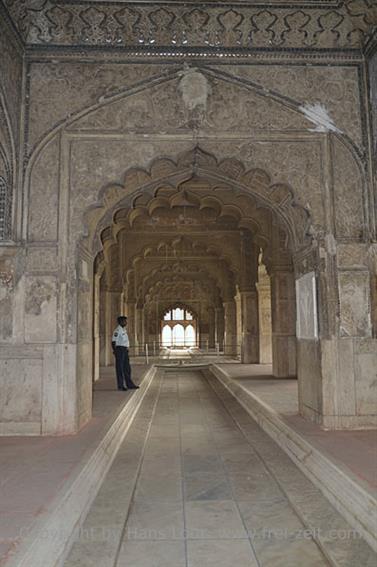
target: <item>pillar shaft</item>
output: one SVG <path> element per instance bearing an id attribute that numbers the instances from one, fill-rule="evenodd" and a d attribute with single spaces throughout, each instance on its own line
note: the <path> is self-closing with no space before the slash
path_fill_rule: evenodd
<path id="1" fill-rule="evenodd" d="M 259 362 L 262 364 L 272 364 L 272 342 L 271 319 L 271 292 L 269 280 L 260 282 L 257 284 L 258 294 L 259 322 L 259 346 L 260 350 L 259 357 Z"/>
<path id="2" fill-rule="evenodd" d="M 271 276 L 272 332 L 272 345 L 273 375 L 277 377 L 296 376 L 296 307 L 295 298 L 294 275 L 292 271 L 274 271 Z"/>
<path id="3" fill-rule="evenodd" d="M 100 302 L 101 298 L 100 287 L 100 275 L 95 274 L 94 278 L 93 299 L 93 363 L 93 380 L 96 381 L 99 379 L 100 375 L 99 368 L 100 370 L 100 344 L 101 340 L 100 335 Z"/>
<path id="4" fill-rule="evenodd" d="M 210 307 L 208 311 L 209 319 L 209 348 L 213 349 L 215 348 L 216 330 L 216 324 L 215 311 L 213 307 Z"/>
<path id="5" fill-rule="evenodd" d="M 125 315 L 127 316 L 127 332 L 129 337 L 130 345 L 130 351 L 132 355 L 135 351 L 136 343 L 136 302 L 128 300 L 126 303 L 126 311 Z"/>
<path id="6" fill-rule="evenodd" d="M 106 366 L 114 364 L 114 358 L 112 350 L 111 340 L 112 336 L 114 330 L 117 325 L 117 318 L 121 313 L 121 291 L 107 290 L 105 292 L 105 309 L 106 331 L 105 342 L 106 340 L 105 349 L 105 364 Z"/>
<path id="7" fill-rule="evenodd" d="M 224 336 L 224 354 L 231 356 L 235 356 L 237 352 L 237 335 L 236 308 L 236 304 L 234 299 L 225 301 L 223 305 L 224 309 L 225 331 Z"/>
<path id="8" fill-rule="evenodd" d="M 241 361 L 244 363 L 259 363 L 259 323 L 258 300 L 258 295 L 256 291 L 240 291 L 241 311 L 241 327 L 242 331 L 241 346 Z"/>
<path id="9" fill-rule="evenodd" d="M 219 349 L 222 350 L 224 347 L 224 311 L 223 307 L 218 307 L 216 308 L 215 309 L 215 342 L 219 345 Z"/>
<path id="10" fill-rule="evenodd" d="M 143 330 L 144 324 L 144 311 L 142 307 L 137 306 L 136 309 L 136 343 L 138 354 L 142 354 L 144 350 L 144 328 Z"/>

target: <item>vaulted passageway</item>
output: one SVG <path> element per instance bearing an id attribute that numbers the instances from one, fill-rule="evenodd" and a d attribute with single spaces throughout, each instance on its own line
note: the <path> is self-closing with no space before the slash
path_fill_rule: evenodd
<path id="1" fill-rule="evenodd" d="M 268 194 L 271 202 L 256 193 L 243 191 L 223 179 L 224 170 L 213 168 L 218 177 L 211 178 L 199 170 L 200 165 L 213 164 L 213 158 L 198 148 L 181 157 L 185 166 L 192 164 L 193 171 L 179 171 L 176 180 L 169 176 L 152 187 L 135 193 L 132 198 L 118 204 L 112 212 L 112 223 L 105 227 L 102 221 L 91 237 L 100 241 L 102 249 L 97 255 L 94 271 L 95 314 L 94 332 L 96 343 L 94 379 L 99 378 L 99 367 L 111 364 L 110 336 L 117 314 L 123 312 L 127 315 L 132 355 L 142 355 L 147 351 L 156 355 L 165 346 L 194 346 L 248 363 L 272 363 L 275 376 L 296 376 L 296 311 L 292 252 L 294 247 L 308 245 L 309 241 L 306 234 L 308 215 L 300 207 L 303 224 L 291 226 L 279 208 L 281 202 L 288 209 L 289 189 L 281 185 L 271 186 Z M 248 183 L 259 186 L 268 183 L 268 176 L 260 169 L 246 175 Z M 173 322 L 165 319 L 171 309 L 182 309 L 191 319 Z M 222 167 L 230 170 L 241 167 L 235 159 Z M 163 159 L 156 169 L 167 170 Z"/>

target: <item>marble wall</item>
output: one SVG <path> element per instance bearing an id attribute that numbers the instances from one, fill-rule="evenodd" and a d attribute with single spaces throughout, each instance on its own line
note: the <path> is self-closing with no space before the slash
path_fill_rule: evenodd
<path id="1" fill-rule="evenodd" d="M 150 59 L 137 62 L 107 53 L 97 58 L 93 54 L 82 62 L 74 55 L 27 58 L 28 89 L 24 101 L 27 107 L 25 151 L 24 210 L 22 230 L 25 240 L 20 249 L 0 251 L 0 338 L 13 350 L 1 358 L 5 374 L 26 379 L 22 365 L 29 355 L 32 346 L 41 354 L 27 379 L 32 381 L 31 390 L 35 392 L 29 432 L 34 431 L 39 419 L 41 433 L 64 433 L 76 431 L 89 419 L 91 410 L 93 274 L 94 253 L 99 249 L 97 226 L 107 227 L 120 202 L 129 204 L 131 195 L 151 183 L 163 184 L 167 175 L 177 175 L 187 167 L 200 167 L 214 176 L 214 169 L 222 167 L 223 185 L 248 191 L 255 201 L 254 219 L 266 224 L 271 210 L 275 211 L 287 231 L 278 238 L 289 236 L 298 288 L 300 331 L 297 355 L 302 413 L 330 427 L 374 424 L 369 402 L 373 385 L 369 372 L 376 358 L 371 315 L 371 284 L 374 280 L 369 239 L 374 229 L 367 213 L 371 189 L 361 156 L 365 150 L 365 132 L 359 64 L 335 61 L 330 65 L 284 60 L 282 64 L 247 59 L 219 64 L 217 60 L 196 60 L 191 67 L 179 60 Z M 292 356 L 289 373 L 295 368 L 294 299 L 290 294 L 289 330 L 284 328 L 282 316 L 275 326 L 275 350 L 289 338 Z M 318 331 L 306 324 L 316 316 L 302 299 L 302 284 L 315 276 L 318 286 Z M 356 391 L 353 404 L 343 402 L 341 391 L 350 391 Z M 20 106 L 20 83 L 14 83 L 18 95 L 9 92 L 6 96 Z M 22 387 L 16 380 L 10 383 L 14 400 Z M 14 73 L 19 77 L 20 71 L 16 63 Z M 200 154 L 189 153 L 199 146 Z"/>
<path id="2" fill-rule="evenodd" d="M 0 75 L 1 79 L 0 86 L 0 241 L 12 240 L 14 225 L 12 219 L 17 210 L 16 195 L 16 189 L 18 177 L 20 130 L 21 122 L 21 102 L 22 92 L 23 58 L 22 48 L 7 22 L 0 13 Z"/>

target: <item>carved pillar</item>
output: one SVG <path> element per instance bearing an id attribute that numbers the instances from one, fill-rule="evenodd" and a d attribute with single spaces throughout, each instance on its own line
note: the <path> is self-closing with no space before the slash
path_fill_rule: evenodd
<path id="1" fill-rule="evenodd" d="M 107 323 L 106 344 L 106 365 L 110 365 L 114 364 L 114 356 L 112 352 L 112 348 L 111 341 L 114 330 L 118 324 L 117 321 L 117 317 L 121 315 L 122 304 L 121 303 L 121 295 L 122 295 L 120 290 L 108 290 L 106 295 L 106 319 Z"/>
<path id="2" fill-rule="evenodd" d="M 129 337 L 130 345 L 130 352 L 131 356 L 135 351 L 136 347 L 136 301 L 128 299 L 126 303 L 126 311 L 125 315 L 127 316 L 127 332 Z"/>
<path id="3" fill-rule="evenodd" d="M 241 338 L 241 362 L 254 364 L 259 362 L 259 322 L 258 295 L 256 289 L 251 291 L 240 291 L 241 311 L 242 337 Z"/>
<path id="4" fill-rule="evenodd" d="M 209 348 L 214 350 L 215 346 L 216 329 L 215 318 L 215 310 L 211 305 L 208 310 L 208 315 L 209 333 L 208 337 L 209 343 Z"/>
<path id="5" fill-rule="evenodd" d="M 101 274 L 95 274 L 94 277 L 93 300 L 93 381 L 97 381 L 100 376 L 100 309 L 100 298 L 101 300 L 100 286 Z"/>
<path id="6" fill-rule="evenodd" d="M 258 293 L 259 323 L 259 348 L 260 352 L 259 357 L 259 362 L 262 364 L 272 364 L 272 341 L 271 318 L 271 292 L 270 279 L 265 268 L 262 264 L 259 268 L 259 275 L 257 287 Z"/>
<path id="7" fill-rule="evenodd" d="M 108 365 L 107 356 L 107 312 L 106 308 L 107 302 L 107 291 L 105 287 L 105 280 L 104 275 L 101 279 L 100 291 L 99 308 L 99 341 L 100 345 L 99 362 L 100 366 L 104 366 Z"/>
<path id="8" fill-rule="evenodd" d="M 338 244 L 328 239 L 321 243 L 316 257 L 311 260 L 309 266 L 296 266 L 298 357 L 299 405 L 300 413 L 328 429 L 349 429 L 375 427 L 377 423 L 375 411 L 376 402 L 373 387 L 377 365 L 377 341 L 372 338 L 371 311 L 371 279 L 368 267 L 370 250 L 364 244 L 356 243 Z"/>
<path id="9" fill-rule="evenodd" d="M 215 340 L 218 345 L 220 350 L 223 350 L 224 344 L 224 311 L 223 307 L 216 307 L 215 310 L 215 328 L 216 332 L 215 336 Z"/>
<path id="10" fill-rule="evenodd" d="M 136 349 L 139 355 L 144 352 L 144 343 L 143 328 L 144 310 L 142 305 L 138 304 L 136 306 L 136 323 L 135 336 L 136 340 L 135 345 L 138 348 Z"/>
<path id="11" fill-rule="evenodd" d="M 258 296 L 255 285 L 257 280 L 258 270 L 258 260 L 260 249 L 252 240 L 252 234 L 247 230 L 241 231 L 241 263 L 239 292 L 240 314 L 240 331 L 241 359 L 243 363 L 259 363 L 259 324 L 258 301 Z"/>
<path id="12" fill-rule="evenodd" d="M 224 301 L 223 305 L 224 309 L 225 330 L 224 337 L 224 354 L 231 356 L 235 356 L 237 352 L 237 332 L 236 309 L 236 304 L 234 299 Z"/>
<path id="13" fill-rule="evenodd" d="M 273 375 L 277 377 L 296 376 L 296 312 L 294 276 L 293 271 L 287 270 L 276 270 L 274 269 L 271 276 L 272 334 L 272 347 Z"/>

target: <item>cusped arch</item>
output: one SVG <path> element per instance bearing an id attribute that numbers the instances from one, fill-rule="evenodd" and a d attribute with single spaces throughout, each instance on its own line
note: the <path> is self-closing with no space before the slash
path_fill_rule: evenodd
<path id="1" fill-rule="evenodd" d="M 165 315 L 170 311 L 176 309 L 176 308 L 180 308 L 190 312 L 193 316 L 194 319 L 198 319 L 198 314 L 197 310 L 193 307 L 186 301 L 174 301 L 176 302 L 172 302 L 169 306 L 162 306 L 158 311 L 158 315 L 160 320 L 163 320 Z"/>
<path id="2" fill-rule="evenodd" d="M 172 206 L 171 199 L 186 182 L 199 178 L 207 180 L 210 187 L 209 194 L 202 195 L 203 201 L 199 206 L 212 206 L 216 208 L 237 216 L 240 224 L 257 227 L 265 243 L 269 237 L 258 225 L 259 212 L 264 210 L 275 216 L 288 235 L 291 250 L 295 252 L 310 245 L 313 231 L 309 211 L 298 202 L 291 187 L 286 184 L 272 184 L 269 174 L 259 168 L 246 170 L 242 163 L 235 158 L 217 160 L 215 156 L 196 146 L 190 150 L 180 154 L 174 159 L 162 157 L 153 161 L 147 169 L 138 169 L 132 168 L 125 173 L 122 184 L 110 185 L 104 187 L 100 194 L 100 200 L 84 214 L 86 234 L 82 242 L 88 250 L 95 254 L 101 249 L 100 233 L 107 227 L 115 224 L 114 219 L 119 210 L 128 209 L 132 217 L 148 213 L 148 203 L 156 203 L 156 195 L 162 187 L 165 191 L 165 196 L 158 195 L 159 203 L 163 206 Z M 259 210 L 258 216 L 247 215 L 247 210 L 254 211 Z M 224 203 L 224 195 L 229 201 Z M 224 210 L 224 205 L 230 205 Z"/>
<path id="3" fill-rule="evenodd" d="M 225 290 L 227 290 L 226 286 L 228 282 L 216 277 L 216 275 L 210 273 L 206 267 L 195 265 L 182 266 L 182 270 L 178 272 L 172 272 L 170 265 L 165 272 L 159 267 L 152 270 L 145 278 L 143 282 L 143 293 L 146 297 L 154 286 L 163 282 L 171 283 L 186 280 L 188 276 L 194 281 L 199 281 L 206 280 L 209 284 L 207 289 L 212 291 L 215 295 L 225 296 L 224 295 Z"/>
<path id="4" fill-rule="evenodd" d="M 237 274 L 239 268 L 234 264 L 234 259 L 225 254 L 223 248 L 221 249 L 213 243 L 205 244 L 195 240 L 186 235 L 174 236 L 169 239 L 166 238 L 153 245 L 148 244 L 142 247 L 135 255 L 130 258 L 129 265 L 134 268 L 145 259 L 153 256 L 156 260 L 160 258 L 162 262 L 168 260 L 184 259 L 189 252 L 198 254 L 198 257 L 211 256 L 215 256 L 219 261 L 223 261 L 229 272 Z M 175 253 L 178 252 L 178 257 Z"/>

